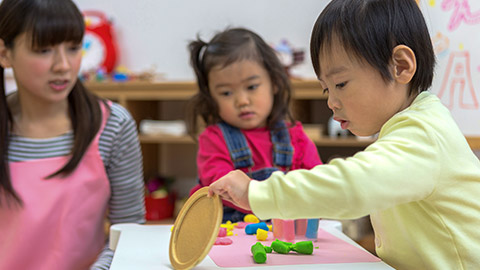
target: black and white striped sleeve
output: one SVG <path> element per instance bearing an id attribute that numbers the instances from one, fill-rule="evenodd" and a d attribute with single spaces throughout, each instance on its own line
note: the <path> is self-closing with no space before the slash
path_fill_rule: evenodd
<path id="1" fill-rule="evenodd" d="M 136 124 L 129 112 L 118 104 L 114 103 L 111 107 L 111 113 L 106 126 L 100 138 L 99 146 L 100 152 L 105 154 L 104 160 L 111 187 L 111 198 L 109 204 L 109 211 L 108 218 L 112 224 L 129 222 L 140 223 L 145 223 L 143 167 L 142 155 L 137 132 Z"/>
<path id="2" fill-rule="evenodd" d="M 136 124 L 129 112 L 119 104 L 113 103 L 111 107 L 111 113 L 104 130 L 100 136 L 99 146 L 110 182 L 111 190 L 111 195 L 109 203 L 109 207 L 108 218 L 111 224 L 122 223 L 145 223 L 144 190 L 142 153 L 138 139 Z M 110 265 L 112 261 L 114 252 L 108 248 L 108 241 L 96 262 L 91 268 L 92 270 L 109 269 Z"/>

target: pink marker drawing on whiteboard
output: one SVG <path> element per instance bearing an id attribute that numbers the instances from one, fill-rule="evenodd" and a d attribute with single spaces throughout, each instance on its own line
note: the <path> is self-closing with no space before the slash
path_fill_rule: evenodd
<path id="1" fill-rule="evenodd" d="M 453 13 L 450 19 L 448 26 L 448 30 L 453 31 L 458 28 L 463 20 L 466 24 L 472 25 L 480 23 L 480 10 L 473 13 L 471 12 L 470 7 L 467 0 L 443 0 L 441 6 L 444 11 L 453 10 Z"/>
<path id="2" fill-rule="evenodd" d="M 446 68 L 443 81 L 438 96 L 447 107 L 453 108 L 455 100 L 453 99 L 458 98 L 459 107 L 463 109 L 478 109 L 479 106 L 473 85 L 470 69 L 470 55 L 468 51 L 462 51 L 460 52 L 455 52 L 451 53 Z"/>

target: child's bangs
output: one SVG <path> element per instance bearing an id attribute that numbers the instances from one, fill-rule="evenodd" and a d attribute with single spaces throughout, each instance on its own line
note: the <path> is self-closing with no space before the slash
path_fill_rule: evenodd
<path id="1" fill-rule="evenodd" d="M 212 67 L 217 65 L 222 67 L 226 67 L 234 63 L 247 60 L 248 61 L 252 61 L 262 63 L 262 60 L 257 48 L 256 48 L 254 43 L 250 40 L 248 40 L 247 43 L 237 46 L 233 47 L 225 48 L 223 52 L 218 52 L 211 56 Z"/>
<path id="2" fill-rule="evenodd" d="M 311 52 L 312 62 L 316 74 L 318 77 L 321 73 L 320 66 L 321 58 L 330 55 L 333 49 L 340 45 L 343 46 L 347 45 L 341 41 L 342 37 L 337 34 L 338 24 L 336 25 L 332 25 L 329 27 L 318 28 L 318 31 L 314 32 L 311 42 Z"/>
<path id="3" fill-rule="evenodd" d="M 84 20 L 82 16 L 77 11 L 73 10 L 72 11 L 70 6 L 67 7 L 58 7 L 52 10 L 38 10 L 43 14 L 32 12 L 30 18 L 26 18 L 25 32 L 31 33 L 32 48 L 40 48 L 55 45 L 64 42 L 82 43 L 82 41 L 85 29 Z M 62 12 L 58 9 L 67 9 L 67 11 L 62 10 Z M 68 12 L 69 7 L 71 12 Z"/>
<path id="4" fill-rule="evenodd" d="M 313 32 L 311 40 L 311 51 L 312 63 L 317 77 L 321 72 L 319 63 L 322 57 L 329 56 L 334 49 L 336 50 L 343 49 L 350 57 L 353 61 L 365 62 L 360 51 L 362 50 L 361 41 L 362 37 L 356 33 L 356 29 L 351 29 L 345 26 L 345 24 L 340 17 L 322 17 L 321 20 L 317 21 L 316 27 Z"/>

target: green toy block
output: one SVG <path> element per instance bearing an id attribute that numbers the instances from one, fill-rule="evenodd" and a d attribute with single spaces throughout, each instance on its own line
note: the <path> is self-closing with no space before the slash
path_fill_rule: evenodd
<path id="1" fill-rule="evenodd" d="M 295 243 L 286 242 L 276 239 L 276 240 L 272 242 L 271 247 L 275 252 L 282 254 L 286 254 L 290 252 L 290 251 L 294 251 L 301 254 L 305 254 L 309 255 L 313 253 L 313 242 L 311 241 L 302 241 Z"/>
<path id="2" fill-rule="evenodd" d="M 257 263 L 265 263 L 267 258 L 266 255 L 266 250 L 264 246 L 259 242 L 255 243 L 257 244 L 252 245 L 251 250 L 253 257 L 254 261 Z"/>
<path id="3" fill-rule="evenodd" d="M 288 242 L 279 241 L 278 239 L 274 241 L 273 241 L 271 245 L 271 248 L 276 252 L 281 254 L 285 254 L 289 253 L 291 249 L 290 246 L 292 245 L 288 245 Z"/>
<path id="4" fill-rule="evenodd" d="M 296 243 L 291 246 L 292 250 L 297 252 L 298 253 L 305 254 L 309 255 L 313 253 L 313 242 L 311 241 L 301 241 Z"/>

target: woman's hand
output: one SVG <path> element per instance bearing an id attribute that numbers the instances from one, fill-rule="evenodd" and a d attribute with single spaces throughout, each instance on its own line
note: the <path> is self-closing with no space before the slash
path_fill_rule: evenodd
<path id="1" fill-rule="evenodd" d="M 235 170 L 230 172 L 213 183 L 209 187 L 209 195 L 217 194 L 223 199 L 233 203 L 237 206 L 247 210 L 251 210 L 250 205 L 248 201 L 248 192 L 249 184 L 251 180 L 245 173 L 239 170 Z"/>

